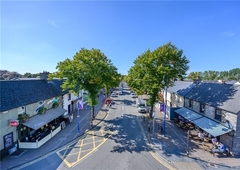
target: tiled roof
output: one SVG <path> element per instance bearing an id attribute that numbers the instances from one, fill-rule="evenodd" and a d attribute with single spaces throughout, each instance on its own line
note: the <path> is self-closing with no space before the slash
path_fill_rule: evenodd
<path id="1" fill-rule="evenodd" d="M 169 87 L 167 90 L 172 93 L 176 93 L 182 96 L 185 96 L 192 88 L 195 84 L 193 82 L 179 81 L 175 81 L 172 87 Z"/>
<path id="2" fill-rule="evenodd" d="M 51 82 L 53 86 L 58 90 L 62 92 L 62 94 L 64 94 L 68 93 L 68 90 L 62 91 L 61 85 L 62 85 L 65 80 L 66 79 L 61 80 L 57 79 L 51 79 L 53 80 L 49 81 L 50 84 Z"/>
<path id="3" fill-rule="evenodd" d="M 238 113 L 240 110 L 240 85 L 238 84 L 229 84 L 211 83 L 200 83 L 190 90 L 190 91 L 185 97 L 199 102 L 208 104 L 214 107 L 220 108 L 234 113 Z"/>
<path id="4" fill-rule="evenodd" d="M 36 102 L 44 100 L 61 95 L 63 94 L 62 90 L 58 90 L 61 88 L 57 88 L 55 87 L 59 87 L 60 81 L 59 84 L 54 84 L 54 82 L 43 80 L 11 80 L 9 81 L 0 81 L 0 95 L 1 99 L 0 104 L 0 110 L 1 112 L 23 106 Z"/>

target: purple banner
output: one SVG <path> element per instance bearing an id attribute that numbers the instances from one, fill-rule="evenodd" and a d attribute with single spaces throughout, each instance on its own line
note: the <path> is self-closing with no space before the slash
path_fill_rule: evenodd
<path id="1" fill-rule="evenodd" d="M 83 109 L 83 101 L 82 100 L 78 100 L 78 109 Z"/>
<path id="2" fill-rule="evenodd" d="M 164 107 L 165 107 L 164 103 L 160 103 L 160 112 L 164 112 Z"/>

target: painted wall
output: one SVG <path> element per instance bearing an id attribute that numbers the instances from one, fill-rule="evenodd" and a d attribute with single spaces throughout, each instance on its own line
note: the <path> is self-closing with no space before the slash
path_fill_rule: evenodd
<path id="1" fill-rule="evenodd" d="M 0 122 L 1 120 L 0 127 L 0 132 L 1 130 L 0 137 L 0 150 L 4 149 L 4 143 L 3 136 L 12 132 L 13 132 L 13 142 L 17 142 L 18 138 L 17 127 L 13 127 L 9 126 L 9 120 L 13 120 L 11 119 L 17 120 L 18 118 L 18 109 L 11 109 L 11 110 L 3 112 L 0 113 Z"/>

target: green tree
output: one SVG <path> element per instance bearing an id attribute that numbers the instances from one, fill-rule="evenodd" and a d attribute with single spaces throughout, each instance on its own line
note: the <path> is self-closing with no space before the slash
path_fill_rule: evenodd
<path id="1" fill-rule="evenodd" d="M 109 69 L 106 73 L 104 84 L 104 86 L 106 91 L 106 95 L 108 95 L 110 91 L 110 89 L 111 89 L 118 86 L 121 81 L 121 75 L 117 72 L 117 68 L 112 65 L 109 65 Z"/>
<path id="2" fill-rule="evenodd" d="M 148 103 L 151 107 L 150 117 L 152 117 L 153 107 L 158 98 L 158 92 L 166 86 L 173 85 L 174 79 L 178 78 L 183 79 L 189 67 L 187 65 L 189 62 L 185 56 L 183 56 L 183 50 L 178 50 L 176 46 L 175 46 L 170 43 L 168 43 L 156 49 L 152 52 L 148 50 L 138 57 L 134 62 L 134 66 L 131 67 L 125 80 L 132 89 L 139 93 L 148 92 L 150 98 L 149 99 Z"/>
<path id="3" fill-rule="evenodd" d="M 189 73 L 189 75 L 187 77 L 188 79 L 193 80 L 197 80 L 202 79 L 202 77 L 203 73 L 201 72 L 193 72 Z"/>
<path id="4" fill-rule="evenodd" d="M 98 103 L 97 99 L 99 91 L 105 86 L 112 86 L 108 84 L 113 82 L 114 77 L 118 75 L 116 67 L 114 67 L 110 60 L 99 50 L 94 48 L 90 50 L 82 48 L 81 50 L 74 55 L 72 60 L 66 59 L 58 63 L 56 68 L 58 71 L 48 76 L 51 79 L 55 77 L 61 79 L 66 78 L 62 86 L 63 90 L 68 90 L 77 94 L 78 94 L 81 88 L 88 91 L 88 103 L 92 108 L 92 118 L 94 118 L 94 106 Z"/>

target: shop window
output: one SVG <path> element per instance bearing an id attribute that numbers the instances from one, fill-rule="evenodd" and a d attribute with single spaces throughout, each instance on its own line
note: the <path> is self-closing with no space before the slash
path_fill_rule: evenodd
<path id="1" fill-rule="evenodd" d="M 222 110 L 218 109 L 216 109 L 215 112 L 215 119 L 221 122 L 222 116 Z"/>
<path id="2" fill-rule="evenodd" d="M 23 105 L 22 107 L 18 107 L 18 114 L 21 114 L 25 112 L 25 107 Z"/>
<path id="3" fill-rule="evenodd" d="M 205 111 L 205 105 L 204 104 L 200 104 L 200 113 L 204 113 Z"/>
<path id="4" fill-rule="evenodd" d="M 189 108 L 192 108 L 193 106 L 193 100 L 189 100 Z"/>

